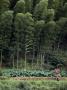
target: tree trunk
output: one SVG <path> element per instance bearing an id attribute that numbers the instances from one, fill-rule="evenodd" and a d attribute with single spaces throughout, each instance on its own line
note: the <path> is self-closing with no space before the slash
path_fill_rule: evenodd
<path id="1" fill-rule="evenodd" d="M 14 54 L 13 57 L 13 70 L 15 68 L 14 63 Z"/>
<path id="2" fill-rule="evenodd" d="M 44 67 L 44 54 L 46 53 L 43 53 L 43 69 Z"/>
<path id="3" fill-rule="evenodd" d="M 2 49 L 1 51 L 1 68 L 2 66 Z"/>
<path id="4" fill-rule="evenodd" d="M 39 58 L 38 57 L 39 55 L 37 53 L 37 70 L 38 68 L 38 64 Z"/>
<path id="5" fill-rule="evenodd" d="M 17 69 L 19 68 L 19 64 L 18 66 L 19 60 L 19 44 L 17 44 Z"/>
<path id="6" fill-rule="evenodd" d="M 43 71 L 43 57 L 41 52 L 41 68 Z"/>
<path id="7" fill-rule="evenodd" d="M 57 48 L 59 51 L 60 46 L 60 42 L 58 42 L 58 46 Z"/>
<path id="8" fill-rule="evenodd" d="M 25 50 L 25 68 L 24 68 L 26 71 L 26 68 L 27 64 L 26 66 L 27 60 L 27 52 Z"/>
<path id="9" fill-rule="evenodd" d="M 32 70 L 33 68 L 33 63 L 35 58 L 35 54 L 34 45 L 33 48 L 33 53 L 32 64 Z"/>

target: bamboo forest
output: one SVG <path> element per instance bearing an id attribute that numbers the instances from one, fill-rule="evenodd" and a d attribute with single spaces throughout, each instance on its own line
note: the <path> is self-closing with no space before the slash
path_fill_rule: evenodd
<path id="1" fill-rule="evenodd" d="M 67 0 L 0 0 L 0 81 L 0 90 L 67 90 L 67 30 Z"/>

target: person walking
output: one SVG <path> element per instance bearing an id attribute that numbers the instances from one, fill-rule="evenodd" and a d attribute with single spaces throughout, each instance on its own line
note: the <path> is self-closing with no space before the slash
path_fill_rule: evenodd
<path id="1" fill-rule="evenodd" d="M 54 69 L 54 75 L 57 81 L 59 81 L 61 78 L 61 73 L 60 75 L 61 72 L 60 65 L 56 65 L 58 66 Z"/>

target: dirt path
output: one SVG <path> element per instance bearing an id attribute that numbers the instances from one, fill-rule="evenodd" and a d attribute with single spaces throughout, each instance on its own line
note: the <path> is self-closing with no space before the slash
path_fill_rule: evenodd
<path id="1" fill-rule="evenodd" d="M 11 79 L 16 80 L 56 80 L 54 78 L 50 77 L 14 77 Z M 67 80 L 67 77 L 62 77 L 61 80 Z"/>

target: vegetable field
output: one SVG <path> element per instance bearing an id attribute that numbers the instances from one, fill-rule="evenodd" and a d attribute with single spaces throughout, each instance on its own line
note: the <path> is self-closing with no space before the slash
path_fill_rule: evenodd
<path id="1" fill-rule="evenodd" d="M 53 71 L 51 70 L 42 70 L 44 71 L 39 70 L 35 70 L 31 71 L 33 70 L 28 70 L 26 71 L 18 69 L 19 70 L 15 69 L 3 69 L 5 70 L 0 70 L 0 76 L 11 77 L 53 77 L 54 75 L 53 76 Z M 67 72 L 64 70 L 61 71 L 61 76 L 63 77 L 67 77 Z"/>

